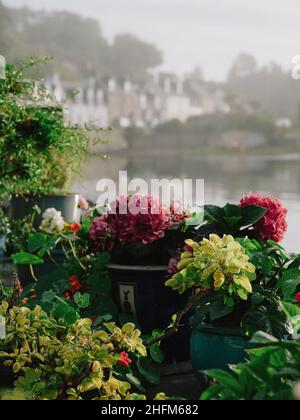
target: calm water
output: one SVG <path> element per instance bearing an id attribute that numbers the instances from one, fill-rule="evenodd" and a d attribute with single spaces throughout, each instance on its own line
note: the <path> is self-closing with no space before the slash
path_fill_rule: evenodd
<path id="1" fill-rule="evenodd" d="M 130 158 L 117 156 L 111 158 L 108 162 L 96 157 L 91 157 L 85 167 L 83 179 L 77 182 L 74 188 L 89 199 L 97 200 L 96 183 L 102 177 L 118 180 L 119 170 L 127 170 L 129 178 L 141 177 L 147 180 L 154 178 L 180 178 L 205 179 L 205 202 L 214 204 L 223 205 L 227 202 L 238 202 L 242 196 L 251 191 L 256 191 L 280 198 L 289 211 L 288 219 L 289 225 L 289 231 L 286 237 L 284 245 L 292 252 L 300 252 L 300 225 L 299 221 L 300 209 L 300 156 L 283 156 L 238 156 L 228 157 L 216 156 L 212 157 L 190 156 L 163 156 Z"/>

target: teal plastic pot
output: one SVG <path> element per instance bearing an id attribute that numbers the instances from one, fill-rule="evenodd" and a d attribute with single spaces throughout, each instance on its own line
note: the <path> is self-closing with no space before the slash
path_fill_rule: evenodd
<path id="1" fill-rule="evenodd" d="M 246 349 L 247 349 L 253 346 L 249 342 L 242 334 L 240 329 L 233 329 L 213 326 L 213 325 L 202 323 L 193 328 L 191 339 L 191 359 L 194 371 L 200 382 L 203 386 L 207 385 L 207 378 L 203 373 L 203 371 L 214 369 L 220 369 L 229 371 L 229 365 L 237 364 L 246 360 Z"/>

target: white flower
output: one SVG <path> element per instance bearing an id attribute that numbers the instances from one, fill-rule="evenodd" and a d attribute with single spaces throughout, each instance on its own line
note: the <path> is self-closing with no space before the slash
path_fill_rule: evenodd
<path id="1" fill-rule="evenodd" d="M 43 231 L 50 234 L 63 232 L 62 231 L 64 230 L 65 223 L 63 218 L 61 212 L 53 208 L 48 208 L 43 214 L 43 219 L 40 228 Z"/>

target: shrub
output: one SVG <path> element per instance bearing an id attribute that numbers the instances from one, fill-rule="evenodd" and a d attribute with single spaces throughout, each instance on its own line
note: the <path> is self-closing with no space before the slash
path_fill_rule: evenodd
<path id="1" fill-rule="evenodd" d="M 78 127 L 64 122 L 62 105 L 57 103 L 46 91 L 42 84 L 37 82 L 24 80 L 26 72 L 42 63 L 46 63 L 48 59 L 29 59 L 18 67 L 7 65 L 5 79 L 0 79 L 0 196 L 6 194 L 24 195 L 57 194 L 65 191 L 72 176 L 78 172 L 87 155 L 89 144 L 93 141 L 99 141 L 99 131 L 92 127 Z"/>
<path id="2" fill-rule="evenodd" d="M 8 399 L 20 396 L 24 399 L 36 400 L 55 399 L 81 400 L 86 399 L 111 400 L 130 399 L 144 399 L 144 396 L 130 393 L 131 388 L 130 381 L 139 383 L 138 379 L 133 376 L 130 367 L 133 357 L 144 358 L 147 353 L 140 336 L 140 331 L 136 330 L 134 325 L 129 323 L 120 328 L 113 323 L 107 323 L 101 330 L 93 330 L 91 319 L 79 319 L 72 326 L 68 326 L 53 317 L 47 315 L 38 305 L 32 310 L 25 307 L 10 307 L 7 301 L 3 301 L 0 307 L 0 315 L 5 318 L 7 335 L 5 339 L 0 341 L 0 357 L 3 365 L 10 368 L 16 379 L 14 389 L 4 394 L 3 398 Z"/>

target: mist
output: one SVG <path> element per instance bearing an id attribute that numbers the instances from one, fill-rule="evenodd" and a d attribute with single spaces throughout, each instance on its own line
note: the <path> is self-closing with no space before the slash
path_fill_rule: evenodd
<path id="1" fill-rule="evenodd" d="M 88 0 L 84 2 L 77 0 L 5 0 L 4 4 L 11 7 L 27 6 L 35 9 L 58 10 L 66 9 L 80 14 L 98 19 L 101 23 L 104 34 L 110 41 L 117 33 L 130 32 L 149 42 L 156 44 L 164 52 L 164 60 L 163 69 L 182 73 L 200 64 L 207 79 L 224 80 L 232 62 L 238 53 L 246 52 L 255 56 L 261 65 L 265 64 L 270 61 L 275 61 L 286 69 L 290 67 L 292 57 L 299 53 L 299 39 L 300 35 L 299 20 L 300 5 L 298 0 L 290 0 L 288 3 L 282 0 L 254 0 L 250 3 L 238 0 L 125 0 Z"/>

